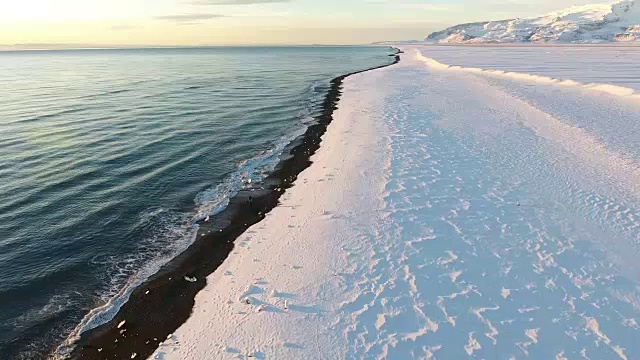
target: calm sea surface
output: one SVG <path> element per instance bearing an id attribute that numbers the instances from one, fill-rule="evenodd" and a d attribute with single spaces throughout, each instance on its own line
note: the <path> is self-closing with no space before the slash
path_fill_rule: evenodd
<path id="1" fill-rule="evenodd" d="M 192 242 L 196 231 L 192 221 L 220 210 L 248 177 L 258 180 L 273 167 L 283 146 L 302 132 L 319 110 L 330 80 L 339 75 L 392 62 L 391 49 L 382 47 L 275 47 L 271 48 L 212 48 L 12 52 L 0 53 L 0 278 L 0 359 L 44 358 L 70 335 L 109 320 L 132 289 Z"/>

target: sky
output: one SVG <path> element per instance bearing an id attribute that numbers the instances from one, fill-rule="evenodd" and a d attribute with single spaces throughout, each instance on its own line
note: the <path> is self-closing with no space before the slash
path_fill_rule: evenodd
<path id="1" fill-rule="evenodd" d="M 432 32 L 455 24 L 474 21 L 533 16 L 575 5 L 606 2 L 602 0 L 439 0 L 432 1 L 398 0 L 0 0 L 0 47 L 26 47 L 30 48 L 108 46 L 174 46 L 304 44 L 363 44 L 380 41 L 422 39 Z"/>

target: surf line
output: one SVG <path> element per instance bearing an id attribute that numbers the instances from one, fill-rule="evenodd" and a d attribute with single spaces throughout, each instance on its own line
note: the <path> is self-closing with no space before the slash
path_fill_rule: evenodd
<path id="1" fill-rule="evenodd" d="M 278 205 L 279 198 L 291 187 L 299 174 L 311 165 L 311 156 L 319 149 L 322 137 L 330 124 L 342 93 L 342 82 L 349 76 L 398 64 L 402 50 L 395 48 L 395 53 L 391 55 L 394 59 L 391 63 L 343 75 L 331 80 L 330 88 L 323 101 L 321 114 L 317 116 L 314 123 L 308 127 L 305 133 L 291 142 L 284 150 L 273 172 L 267 176 L 261 184 L 238 192 L 223 211 L 211 217 L 208 223 L 201 224 L 196 240 L 188 249 L 162 267 L 160 271 L 134 290 L 111 321 L 80 334 L 70 354 L 71 359 L 146 359 L 183 324 L 191 315 L 196 295 L 206 286 L 206 277 L 217 269 L 234 249 L 234 241 L 250 227 L 265 218 L 266 214 Z"/>

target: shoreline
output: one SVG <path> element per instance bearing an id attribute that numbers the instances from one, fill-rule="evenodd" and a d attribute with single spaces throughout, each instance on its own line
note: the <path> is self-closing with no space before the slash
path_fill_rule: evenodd
<path id="1" fill-rule="evenodd" d="M 320 353 L 326 359 L 344 359 L 349 344 L 340 321 L 351 317 L 340 309 L 360 296 L 348 290 L 351 286 L 368 288 L 353 269 L 370 268 L 369 251 L 377 242 L 387 216 L 384 212 L 392 159 L 392 138 L 389 131 L 389 106 L 382 100 L 386 95 L 400 88 L 388 80 L 405 69 L 404 56 L 400 64 L 351 76 L 344 80 L 338 109 L 333 114 L 333 121 L 323 136 L 322 145 L 311 158 L 313 165 L 301 172 L 296 181 L 266 218 L 236 239 L 236 247 L 221 267 L 207 278 L 208 284 L 197 296 L 192 315 L 150 358 L 167 360 L 250 359 L 316 359 Z"/>
<path id="2" fill-rule="evenodd" d="M 322 113 L 303 135 L 293 141 L 285 148 L 275 169 L 261 184 L 260 188 L 244 189 L 231 199 L 228 206 L 220 213 L 214 216 L 209 224 L 201 224 L 196 240 L 188 249 L 165 265 L 162 269 L 133 291 L 112 320 L 100 326 L 82 333 L 70 354 L 72 359 L 129 359 L 134 353 L 136 358 L 148 358 L 164 340 L 190 318 L 195 302 L 195 297 L 206 285 L 206 277 L 215 271 L 234 249 L 234 241 L 250 227 L 264 219 L 266 215 L 279 204 L 279 199 L 294 182 L 300 173 L 311 165 L 310 157 L 319 149 L 322 138 L 332 120 L 342 93 L 342 81 L 349 76 L 397 64 L 400 60 L 400 50 L 395 47 L 394 61 L 387 64 L 347 74 L 334 78 L 323 102 Z"/>
<path id="3" fill-rule="evenodd" d="M 640 346 L 633 342 L 639 316 L 633 300 L 637 298 L 633 253 L 640 213 L 631 168 L 617 164 L 622 157 L 605 146 L 618 147 L 632 159 L 638 147 L 616 133 L 593 141 L 619 115 L 622 131 L 637 131 L 635 104 L 568 88 L 557 92 L 545 84 L 528 82 L 534 89 L 517 82 L 487 79 L 487 74 L 469 75 L 425 66 L 417 52 L 408 51 L 398 65 L 348 77 L 343 83 L 343 94 L 318 151 L 312 156 L 313 165 L 302 172 L 267 218 L 238 238 L 233 253 L 208 279 L 209 284 L 198 294 L 192 316 L 153 355 L 154 360 L 269 359 L 443 358 L 448 359 L 508 357 L 527 352 L 534 358 L 557 358 L 582 353 L 591 358 L 640 358 Z M 458 61 L 480 58 L 481 54 L 457 53 Z M 495 60 L 507 64 L 519 54 L 503 54 Z M 633 68 L 621 67 L 618 75 L 634 75 Z M 607 212 L 632 215 L 631 221 Z M 590 296 L 584 296 L 586 279 Z"/>

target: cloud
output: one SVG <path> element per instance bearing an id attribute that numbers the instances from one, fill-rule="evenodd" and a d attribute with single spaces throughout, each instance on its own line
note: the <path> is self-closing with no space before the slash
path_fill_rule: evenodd
<path id="1" fill-rule="evenodd" d="M 282 3 L 289 2 L 292 0 L 190 0 L 186 2 L 193 5 L 242 5 L 259 4 Z"/>
<path id="2" fill-rule="evenodd" d="M 392 0 L 365 0 L 366 4 L 387 6 L 395 8 L 410 9 L 414 10 L 429 11 L 437 12 L 458 11 L 464 10 L 465 6 L 461 3 L 416 3 Z"/>
<path id="3" fill-rule="evenodd" d="M 218 14 L 198 13 L 196 14 L 183 14 L 173 15 L 155 16 L 154 19 L 157 20 L 169 21 L 173 22 L 190 24 L 191 23 L 196 23 L 202 21 L 226 17 L 225 15 Z"/>
<path id="4" fill-rule="evenodd" d="M 409 9 L 438 12 L 457 11 L 461 11 L 465 8 L 463 4 L 431 4 L 425 3 L 427 4 L 403 4 L 399 6 Z"/>
<path id="5" fill-rule="evenodd" d="M 114 25 L 110 27 L 111 30 L 118 31 L 122 31 L 129 30 L 137 28 L 137 26 L 131 25 Z"/>

